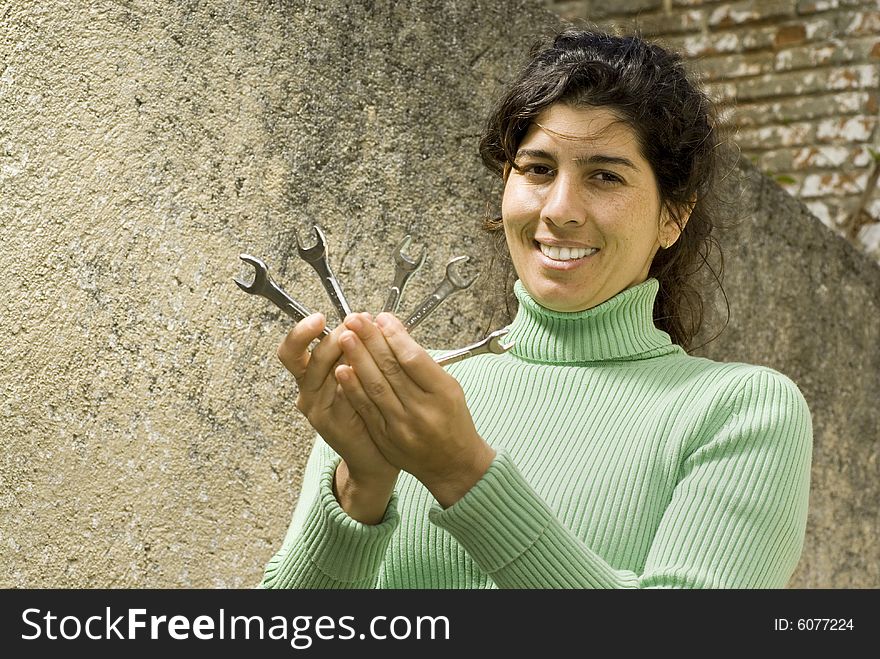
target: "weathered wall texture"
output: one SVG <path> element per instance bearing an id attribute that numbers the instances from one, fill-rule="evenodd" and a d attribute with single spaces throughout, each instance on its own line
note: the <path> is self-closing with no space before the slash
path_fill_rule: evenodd
<path id="1" fill-rule="evenodd" d="M 545 4 L 569 19 L 589 19 L 607 28 L 640 26 L 642 32 L 682 52 L 707 83 L 707 87 L 722 107 L 725 124 L 735 131 L 734 138 L 744 155 L 793 196 L 801 198 L 814 215 L 880 262 L 880 194 L 876 193 L 880 164 L 880 130 L 877 126 L 880 109 L 880 2 L 874 0 L 741 0 L 733 2 L 714 0 L 545 0 Z"/>
<path id="2" fill-rule="evenodd" d="M 427 264 L 407 293 L 403 311 L 434 287 L 448 257 L 468 253 L 485 273 L 489 250 L 472 237 L 498 187 L 481 169 L 475 145 L 489 97 L 510 74 L 539 25 L 557 21 L 536 3 L 478 0 L 395 2 L 230 2 L 21 0 L 0 7 L 0 284 L 4 298 L 0 308 L 0 586 L 119 587 L 246 587 L 254 585 L 285 532 L 312 437 L 293 406 L 294 386 L 273 354 L 289 323 L 268 302 L 241 294 L 230 278 L 247 273 L 236 257 L 243 251 L 263 257 L 280 283 L 312 308 L 333 312 L 313 273 L 292 250 L 292 229 L 319 220 L 331 241 L 331 258 L 355 307 L 378 310 L 391 274 L 389 251 L 406 231 L 431 248 Z M 878 586 L 878 410 L 869 393 L 878 391 L 880 278 L 876 265 L 861 257 L 772 184 L 750 169 L 747 220 L 730 236 L 728 289 L 735 314 L 724 336 L 705 349 L 717 358 L 772 364 L 799 382 L 812 406 L 817 434 L 812 505 L 806 552 L 793 586 Z M 435 314 L 416 334 L 428 346 L 461 345 L 481 333 L 484 316 L 475 292 Z"/>
<path id="3" fill-rule="evenodd" d="M 717 360 L 763 364 L 780 370 L 797 382 L 810 406 L 813 418 L 814 448 L 809 519 L 803 557 L 790 585 L 797 587 L 879 587 L 880 581 L 880 408 L 877 404 L 880 374 L 880 269 L 871 259 L 828 230 L 801 204 L 748 164 L 744 168 L 740 221 L 720 233 L 725 255 L 725 290 L 728 302 L 716 291 L 703 341 L 710 339 L 724 323 L 730 303 L 730 321 L 720 337 L 697 352 Z"/>

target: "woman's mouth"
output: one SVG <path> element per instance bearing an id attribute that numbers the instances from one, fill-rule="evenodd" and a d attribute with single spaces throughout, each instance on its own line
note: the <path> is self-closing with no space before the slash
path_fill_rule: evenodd
<path id="1" fill-rule="evenodd" d="M 568 269 L 579 265 L 587 260 L 599 251 L 599 248 L 574 247 L 562 247 L 546 245 L 535 240 L 535 244 L 544 258 L 542 259 L 543 263 L 549 267 L 559 269 Z"/>

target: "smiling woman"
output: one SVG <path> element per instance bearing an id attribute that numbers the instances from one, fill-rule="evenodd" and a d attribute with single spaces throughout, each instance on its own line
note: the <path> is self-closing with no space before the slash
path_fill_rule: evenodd
<path id="1" fill-rule="evenodd" d="M 479 356 L 442 369 L 391 314 L 351 314 L 310 352 L 326 321 L 317 313 L 294 326 L 277 353 L 299 384 L 298 408 L 318 432 L 290 528 L 279 552 L 268 562 L 262 586 L 276 588 L 743 588 L 784 587 L 799 561 L 806 523 L 812 444 L 810 411 L 794 382 L 769 368 L 739 363 L 719 363 L 687 355 L 686 349 L 701 321 L 692 275 L 712 245 L 716 139 L 711 104 L 683 70 L 678 56 L 641 39 L 566 29 L 538 48 L 491 115 L 480 145 L 483 161 L 503 179 L 502 217 L 488 221 L 487 228 L 503 238 L 518 279 L 513 290 L 519 305 L 508 336 L 516 346 L 502 355 Z"/>
<path id="2" fill-rule="evenodd" d="M 661 206 L 656 181 L 649 164 L 642 158 L 635 133 L 606 108 L 575 107 L 559 102 L 540 112 L 520 143 L 513 163 L 505 169 L 506 182 L 502 205 L 506 240 L 516 272 L 526 290 L 544 307 L 557 311 L 578 311 L 593 308 L 626 288 L 645 281 L 658 248 L 671 246 L 681 234 L 677 224 Z"/>
<path id="3" fill-rule="evenodd" d="M 581 125 L 582 137 L 595 142 L 592 146 L 583 140 L 579 148 L 589 150 L 587 162 L 607 165 L 603 181 L 626 184 L 635 174 L 639 188 L 654 188 L 658 210 L 649 214 L 658 221 L 659 252 L 653 255 L 648 275 L 656 279 L 659 287 L 653 315 L 656 323 L 672 337 L 672 341 L 687 349 L 702 325 L 701 276 L 706 268 L 715 279 L 719 276 L 708 265 L 712 252 L 721 253 L 713 232 L 721 207 L 717 193 L 721 167 L 715 108 L 682 66 L 680 56 L 637 37 L 616 37 L 606 34 L 567 30 L 557 35 L 550 47 L 535 44 L 531 59 L 507 90 L 490 117 L 479 147 L 485 166 L 506 178 L 521 151 L 525 157 L 531 149 L 521 142 L 544 125 L 547 113 Z M 626 163 L 620 161 L 621 156 L 597 147 L 603 141 L 631 154 Z M 577 127 L 574 134 L 558 134 L 542 129 L 559 143 L 578 142 Z M 502 218 L 489 218 L 485 228 L 501 237 Z M 574 119 L 571 110 L 579 109 L 581 119 Z M 499 239 L 500 252 L 508 247 Z M 653 185 L 644 179 L 653 177 Z"/>

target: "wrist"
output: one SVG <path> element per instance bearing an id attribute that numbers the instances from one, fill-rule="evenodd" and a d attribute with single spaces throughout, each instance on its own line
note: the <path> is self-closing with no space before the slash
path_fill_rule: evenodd
<path id="1" fill-rule="evenodd" d="M 351 473 L 346 462 L 341 460 L 334 475 L 333 484 L 333 493 L 343 510 L 353 519 L 365 524 L 372 525 L 379 524 L 383 519 L 394 488 L 399 470 L 395 470 L 384 475 L 356 476 Z"/>
<path id="2" fill-rule="evenodd" d="M 482 479 L 496 457 L 496 451 L 482 440 L 482 445 L 470 460 L 459 465 L 455 471 L 441 478 L 421 480 L 425 486 L 444 509 L 450 507 L 465 495 L 478 482 Z"/>

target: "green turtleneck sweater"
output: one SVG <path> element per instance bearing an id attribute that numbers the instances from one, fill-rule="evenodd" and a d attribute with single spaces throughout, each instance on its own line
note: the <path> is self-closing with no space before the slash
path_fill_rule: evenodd
<path id="1" fill-rule="evenodd" d="M 519 281 L 514 288 L 520 307 L 508 334 L 517 344 L 505 355 L 476 356 L 447 368 L 463 388 L 477 431 L 498 453 L 484 477 L 458 502 L 443 510 L 418 480 L 402 472 L 383 520 L 373 527 L 353 520 L 340 507 L 331 490 L 338 456 L 318 437 L 308 463 L 293 520 L 280 551 L 267 563 L 262 588 L 761 588 L 785 586 L 801 554 L 807 514 L 812 443 L 811 418 L 802 394 L 788 378 L 768 368 L 738 363 L 720 363 L 688 355 L 653 324 L 652 310 L 659 283 L 651 278 L 592 309 L 573 313 L 552 312 L 533 301 Z"/>

